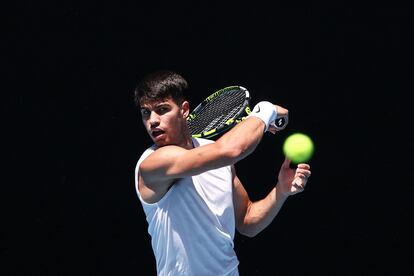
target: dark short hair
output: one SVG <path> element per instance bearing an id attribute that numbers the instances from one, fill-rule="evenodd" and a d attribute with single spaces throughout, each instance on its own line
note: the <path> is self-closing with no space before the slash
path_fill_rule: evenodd
<path id="1" fill-rule="evenodd" d="M 172 71 L 166 70 L 161 70 L 149 74 L 142 78 L 136 87 L 134 93 L 134 100 L 135 104 L 139 107 L 142 103 L 146 103 L 170 98 L 178 104 L 180 104 L 186 99 L 185 95 L 189 87 L 187 81 L 179 74 Z"/>

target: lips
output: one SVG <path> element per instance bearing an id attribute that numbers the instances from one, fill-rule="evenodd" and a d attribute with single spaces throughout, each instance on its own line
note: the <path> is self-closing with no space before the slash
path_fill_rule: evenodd
<path id="1" fill-rule="evenodd" d="M 165 132 L 159 129 L 154 129 L 156 130 L 152 130 L 151 133 L 152 137 L 155 138 L 156 138 L 164 133 Z"/>

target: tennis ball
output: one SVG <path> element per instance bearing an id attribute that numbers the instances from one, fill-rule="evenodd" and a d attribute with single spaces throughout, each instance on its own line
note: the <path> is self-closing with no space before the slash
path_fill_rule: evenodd
<path id="1" fill-rule="evenodd" d="M 286 157 L 294 163 L 299 163 L 306 162 L 311 159 L 314 152 L 314 146 L 313 142 L 309 136 L 305 134 L 301 133 L 294 133 L 287 137 L 283 145 L 283 151 Z"/>

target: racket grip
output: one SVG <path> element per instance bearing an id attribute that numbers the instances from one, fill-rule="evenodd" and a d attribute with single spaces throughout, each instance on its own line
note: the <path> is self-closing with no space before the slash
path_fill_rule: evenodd
<path id="1" fill-rule="evenodd" d="M 282 117 L 277 117 L 270 125 L 274 126 L 275 127 L 277 131 L 282 130 L 287 126 L 288 122 L 288 116 L 280 116 Z"/>

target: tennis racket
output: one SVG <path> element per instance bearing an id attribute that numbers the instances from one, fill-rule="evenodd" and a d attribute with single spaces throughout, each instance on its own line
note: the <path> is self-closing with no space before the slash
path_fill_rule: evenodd
<path id="1" fill-rule="evenodd" d="M 229 86 L 215 92 L 203 100 L 189 115 L 187 120 L 190 133 L 194 138 L 206 138 L 208 139 L 224 133 L 240 122 L 245 119 L 250 112 L 250 95 L 247 89 L 241 86 Z"/>
<path id="2" fill-rule="evenodd" d="M 251 113 L 250 104 L 251 97 L 248 90 L 241 86 L 230 86 L 219 90 L 204 99 L 189 115 L 187 120 L 190 133 L 194 138 L 205 138 L 210 139 L 227 131 L 245 119 Z M 288 117 L 279 117 L 271 124 L 278 129 L 283 129 L 286 125 L 288 121 Z"/>

